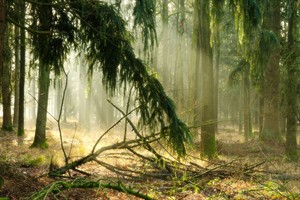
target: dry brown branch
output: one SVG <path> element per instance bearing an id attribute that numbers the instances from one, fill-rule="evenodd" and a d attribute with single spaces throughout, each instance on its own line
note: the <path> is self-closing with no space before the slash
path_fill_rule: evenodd
<path id="1" fill-rule="evenodd" d="M 80 166 L 88 162 L 94 161 L 100 154 L 106 151 L 111 150 L 124 149 L 131 148 L 131 146 L 141 145 L 146 143 L 150 140 L 151 141 L 153 137 L 154 136 L 149 136 L 141 139 L 137 139 L 128 141 L 125 141 L 117 143 L 107 146 L 103 147 L 92 153 L 91 153 L 84 157 L 70 163 L 62 167 L 49 172 L 49 175 L 53 177 L 54 176 L 56 176 L 64 174 L 69 170 L 71 169 L 75 169 Z"/>

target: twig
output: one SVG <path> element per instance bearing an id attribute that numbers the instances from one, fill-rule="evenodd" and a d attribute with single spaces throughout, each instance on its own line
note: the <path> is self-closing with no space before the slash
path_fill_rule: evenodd
<path id="1" fill-rule="evenodd" d="M 132 85 L 129 92 L 128 97 L 126 109 L 126 115 L 128 115 L 129 108 L 130 104 L 131 97 L 133 88 L 134 85 Z M 125 122 L 125 126 L 124 137 L 124 141 L 126 141 L 127 133 L 127 127 L 128 121 L 126 117 Z"/>
<path id="2" fill-rule="evenodd" d="M 122 169 L 117 167 L 104 162 L 97 159 L 94 159 L 95 163 L 96 162 L 107 169 L 119 175 L 120 175 L 136 179 L 139 179 L 135 176 L 130 174 L 125 173 L 128 172 L 133 174 L 135 173 L 140 175 L 143 173 L 135 171 L 126 169 L 128 170 Z"/>
<path id="3" fill-rule="evenodd" d="M 161 156 L 158 152 L 154 150 L 155 149 L 151 147 L 149 143 L 145 143 L 144 147 L 149 151 L 155 155 L 157 159 L 161 162 L 164 162 L 163 156 Z M 145 139 L 144 138 L 139 132 L 135 126 L 132 122 L 131 120 L 126 117 L 126 118 L 128 122 L 131 126 L 136 135 L 141 139 Z M 107 99 L 108 102 L 115 108 L 124 116 L 126 115 L 122 110 L 109 100 Z M 173 173 L 172 169 L 170 168 L 166 165 L 165 164 L 165 168 L 171 173 Z"/>
<path id="4" fill-rule="evenodd" d="M 102 134 L 96 142 L 94 146 L 93 147 L 92 152 L 93 154 L 97 146 L 103 137 L 111 130 L 120 123 L 123 119 L 128 117 L 128 115 L 129 115 L 137 109 L 140 107 L 137 107 L 135 108 L 128 113 L 122 117 L 115 123 Z"/>
<path id="5" fill-rule="evenodd" d="M 78 129 L 77 130 L 77 126 L 75 123 L 75 131 L 73 135 L 70 147 L 68 158 L 72 157 L 71 156 L 71 154 L 73 147 L 73 146 L 75 135 L 76 134 Z"/>
<path id="6" fill-rule="evenodd" d="M 68 72 L 67 74 L 65 70 L 62 66 L 62 69 L 64 73 L 66 79 L 65 84 L 64 91 L 63 89 L 63 94 L 61 102 L 60 110 L 58 118 L 56 121 L 57 121 L 59 131 L 60 141 L 61 146 L 65 159 L 66 166 L 68 163 L 68 157 L 65 150 L 63 143 L 62 133 L 61 128 L 60 122 L 62 114 L 63 107 L 66 94 L 66 92 L 68 84 Z"/>

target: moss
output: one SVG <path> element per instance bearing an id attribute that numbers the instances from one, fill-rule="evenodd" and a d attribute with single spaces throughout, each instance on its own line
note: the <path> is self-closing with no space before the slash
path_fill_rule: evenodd
<path id="1" fill-rule="evenodd" d="M 10 126 L 6 127 L 2 127 L 2 130 L 7 131 L 11 131 L 9 132 L 13 131 L 13 126 Z"/>
<path id="2" fill-rule="evenodd" d="M 45 161 L 45 157 L 41 155 L 41 156 L 34 157 L 34 158 L 30 155 L 28 155 L 23 158 L 24 159 L 22 165 L 26 166 L 27 167 L 34 167 L 42 165 Z"/>
<path id="3" fill-rule="evenodd" d="M 44 142 L 38 143 L 33 143 L 30 147 L 30 148 L 34 148 L 47 149 L 49 146 L 47 142 L 45 140 Z"/>
<path id="4" fill-rule="evenodd" d="M 20 136 L 24 136 L 25 134 L 25 132 L 23 128 L 22 130 L 18 130 L 17 135 Z"/>

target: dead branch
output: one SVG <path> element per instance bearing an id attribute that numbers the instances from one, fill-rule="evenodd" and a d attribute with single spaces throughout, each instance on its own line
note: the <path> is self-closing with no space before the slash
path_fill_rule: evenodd
<path id="1" fill-rule="evenodd" d="M 80 166 L 88 162 L 94 161 L 100 154 L 106 151 L 113 150 L 122 149 L 126 149 L 131 147 L 131 145 L 134 146 L 144 144 L 148 142 L 153 138 L 153 134 L 152 136 L 145 137 L 141 139 L 137 139 L 128 141 L 125 141 L 117 143 L 107 146 L 103 147 L 92 153 L 88 154 L 88 155 L 70 163 L 62 167 L 49 172 L 49 176 L 52 177 L 58 176 L 64 174 L 69 170 L 71 169 L 75 169 Z"/>
<path id="2" fill-rule="evenodd" d="M 164 168 L 168 170 L 169 172 L 169 173 L 173 174 L 173 170 L 169 166 L 165 164 L 163 156 L 158 153 L 150 144 L 146 142 L 143 147 L 147 150 L 154 154 L 157 159 L 159 162 L 160 166 L 165 166 Z M 139 133 L 139 132 L 136 127 L 131 120 L 127 117 L 126 118 L 127 122 L 128 122 L 137 136 L 141 139 L 145 138 Z M 108 102 L 115 108 L 124 116 L 126 116 L 125 112 L 123 111 L 117 106 L 109 100 L 107 99 Z"/>
<path id="3" fill-rule="evenodd" d="M 129 115 L 137 109 L 138 109 L 138 107 L 132 110 L 128 113 L 122 117 L 115 123 L 102 134 L 96 142 L 92 150 L 92 152 L 93 154 L 97 146 L 103 137 L 111 130 L 120 123 L 123 119 L 128 117 L 128 115 Z"/>

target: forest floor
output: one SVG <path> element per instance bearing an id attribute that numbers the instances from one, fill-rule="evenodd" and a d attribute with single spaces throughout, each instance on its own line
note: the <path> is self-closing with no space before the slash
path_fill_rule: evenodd
<path id="1" fill-rule="evenodd" d="M 122 177 L 102 168 L 95 163 L 88 163 L 82 169 L 93 174 L 97 174 L 97 180 L 104 180 L 107 182 L 118 182 L 130 187 L 155 199 L 182 199 L 186 200 L 199 199 L 300 199 L 300 162 L 294 163 L 288 162 L 284 156 L 284 144 L 261 145 L 256 139 L 245 143 L 235 129 L 222 127 L 217 135 L 219 156 L 218 160 L 210 161 L 199 159 L 199 151 L 197 143 L 194 148 L 190 149 L 188 159 L 205 170 L 201 178 L 194 177 L 193 180 L 183 176 L 167 179 L 160 179 L 150 178 L 137 180 L 123 179 Z M 14 133 L 1 131 L 0 134 L 0 199 L 32 199 L 32 195 L 49 185 L 58 181 L 66 181 L 62 178 L 48 178 L 49 167 L 51 162 L 57 165 L 63 165 L 63 159 L 58 158 L 62 155 L 58 138 L 54 130 L 48 130 L 48 136 L 49 148 L 46 150 L 30 149 L 29 147 L 33 139 L 33 130 L 27 129 L 25 138 L 21 141 Z M 139 198 L 128 194 L 105 188 L 100 188 L 96 189 L 70 189 L 55 195 L 50 195 L 45 199 L 139 199 Z M 89 151 L 88 146 L 81 141 L 72 140 L 73 150 L 70 156 L 77 157 L 84 155 Z M 131 161 L 120 161 L 119 157 L 115 162 L 119 167 L 126 168 L 126 165 L 134 165 Z M 247 173 L 242 170 L 248 168 Z M 75 173 L 73 177 L 77 178 Z M 2 184 L 1 177 L 4 181 Z"/>

